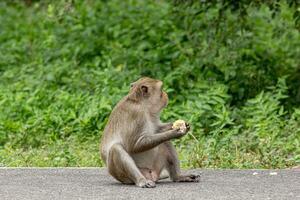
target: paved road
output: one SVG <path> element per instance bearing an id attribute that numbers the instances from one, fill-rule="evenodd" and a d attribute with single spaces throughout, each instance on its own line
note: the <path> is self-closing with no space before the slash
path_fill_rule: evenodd
<path id="1" fill-rule="evenodd" d="M 94 168 L 0 168 L 0 200 L 26 199 L 30 200 L 55 199 L 99 199 L 103 200 L 108 199 L 124 199 L 128 200 L 135 199 L 159 199 L 163 200 L 168 199 L 182 199 L 186 200 L 195 199 L 203 200 L 218 199 L 233 199 L 239 200 L 243 199 L 268 200 L 279 199 L 295 200 L 300 200 L 300 170 L 192 170 L 197 173 L 202 172 L 200 183 L 175 183 L 165 180 L 157 184 L 156 188 L 143 189 L 130 185 L 124 185 L 117 182 L 108 175 L 107 170 Z"/>

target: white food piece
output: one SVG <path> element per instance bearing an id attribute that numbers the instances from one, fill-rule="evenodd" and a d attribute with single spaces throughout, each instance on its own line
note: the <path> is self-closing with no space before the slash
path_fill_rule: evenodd
<path id="1" fill-rule="evenodd" d="M 178 127 L 181 133 L 182 131 L 182 133 L 186 131 L 186 124 L 184 120 L 177 120 L 173 123 L 172 128 L 173 129 L 178 129 Z"/>
<path id="2" fill-rule="evenodd" d="M 277 172 L 270 172 L 270 175 L 277 175 Z"/>

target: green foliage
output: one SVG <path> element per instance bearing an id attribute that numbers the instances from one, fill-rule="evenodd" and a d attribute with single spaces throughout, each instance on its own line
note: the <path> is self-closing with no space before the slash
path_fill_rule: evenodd
<path id="1" fill-rule="evenodd" d="M 300 35 L 295 15 L 300 9 L 297 4 L 289 4 L 284 1 L 279 1 L 275 15 L 269 3 L 251 4 L 240 4 L 238 8 L 243 7 L 243 12 L 235 12 L 234 5 L 226 6 L 218 1 L 206 4 L 193 3 L 179 4 L 166 1 L 140 1 L 136 0 L 124 1 L 66 1 L 30 1 L 26 4 L 6 1 L 0 3 L 0 165 L 7 166 L 103 166 L 98 153 L 99 140 L 111 109 L 128 92 L 129 84 L 145 74 L 163 80 L 170 99 L 169 107 L 162 113 L 162 118 L 169 121 L 182 118 L 190 122 L 192 126 L 190 134 L 174 142 L 179 151 L 183 166 L 188 167 L 257 168 L 283 168 L 300 164 L 300 107 Z"/>

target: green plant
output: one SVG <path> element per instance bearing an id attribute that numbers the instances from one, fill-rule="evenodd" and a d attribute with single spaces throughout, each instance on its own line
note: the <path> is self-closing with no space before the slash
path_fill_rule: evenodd
<path id="1" fill-rule="evenodd" d="M 25 3 L 13 1 L 0 1 L 0 166 L 102 166 L 98 148 L 100 136 L 113 106 L 127 93 L 130 83 L 142 76 L 151 76 L 163 80 L 170 99 L 169 106 L 162 113 L 162 120 L 186 119 L 193 126 L 190 134 L 174 142 L 179 152 L 184 167 L 246 168 L 283 168 L 300 164 L 299 150 L 300 87 L 300 37 L 297 14 L 300 5 L 282 0 L 277 3 L 275 11 L 272 2 L 258 1 L 254 4 L 247 1 L 208 1 L 202 4 L 190 0 L 189 3 L 161 1 L 119 1 L 115 0 L 107 1 L 40 1 L 36 0 Z"/>

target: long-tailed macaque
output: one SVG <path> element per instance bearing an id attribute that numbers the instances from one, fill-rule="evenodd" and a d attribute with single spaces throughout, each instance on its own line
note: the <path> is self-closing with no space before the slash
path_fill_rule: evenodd
<path id="1" fill-rule="evenodd" d="M 116 105 L 111 114 L 103 133 L 100 146 L 101 156 L 108 168 L 109 173 L 116 179 L 123 183 L 133 183 L 140 187 L 147 188 L 155 187 L 155 183 L 160 179 L 162 170 L 166 170 L 171 180 L 175 182 L 198 182 L 201 176 L 192 174 L 186 175 L 181 175 L 178 157 L 175 149 L 170 140 L 175 138 L 179 138 L 185 135 L 189 130 L 189 126 L 186 122 L 186 129 L 172 128 L 172 123 L 162 123 L 160 120 L 160 113 L 163 108 L 167 106 L 168 102 L 168 95 L 162 90 L 163 85 L 162 81 L 157 80 L 145 77 L 131 84 L 131 88 L 128 94 Z"/>

